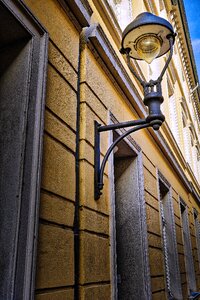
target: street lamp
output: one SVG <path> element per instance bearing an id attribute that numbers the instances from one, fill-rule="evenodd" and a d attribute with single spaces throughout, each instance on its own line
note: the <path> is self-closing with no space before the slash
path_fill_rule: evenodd
<path id="1" fill-rule="evenodd" d="M 121 53 L 126 55 L 127 63 L 130 70 L 142 86 L 144 93 L 143 103 L 148 107 L 148 116 L 144 119 L 134 120 L 126 122 L 104 126 L 95 121 L 95 168 L 94 172 L 95 196 L 94 194 L 95 200 L 99 199 L 103 188 L 103 176 L 106 163 L 110 154 L 116 145 L 124 138 L 133 132 L 149 127 L 153 127 L 154 130 L 158 130 L 162 124 L 165 118 L 160 109 L 161 104 L 164 100 L 163 95 L 162 97 L 161 83 L 164 74 L 168 66 L 173 54 L 173 46 L 176 34 L 174 32 L 172 25 L 166 20 L 151 13 L 146 12 L 139 15 L 127 26 L 122 34 L 122 47 L 120 51 Z M 154 59 L 166 54 L 169 50 L 170 52 L 168 58 L 160 75 L 156 80 L 145 81 L 140 78 L 131 65 L 131 59 L 144 60 L 150 64 Z M 128 127 L 133 127 L 127 131 L 116 139 L 108 149 L 101 164 L 100 166 L 100 133 L 105 131 L 118 129 Z"/>

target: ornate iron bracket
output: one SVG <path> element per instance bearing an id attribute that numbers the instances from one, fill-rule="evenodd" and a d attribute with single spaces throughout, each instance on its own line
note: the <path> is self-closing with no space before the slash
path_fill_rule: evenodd
<path id="1" fill-rule="evenodd" d="M 95 200 L 99 199 L 101 194 L 102 194 L 101 190 L 103 189 L 103 177 L 105 166 L 109 156 L 116 145 L 123 139 L 130 134 L 144 128 L 151 127 L 153 127 L 157 131 L 162 124 L 162 121 L 158 119 L 157 120 L 149 121 L 146 119 L 139 119 L 141 120 L 137 120 L 121 123 L 119 124 L 115 124 L 104 126 L 95 121 L 95 147 L 94 151 L 95 155 L 95 165 L 94 176 L 95 196 Z M 108 149 L 103 159 L 101 166 L 100 165 L 100 133 L 102 132 L 123 128 L 130 127 L 132 126 L 133 127 L 118 137 Z"/>

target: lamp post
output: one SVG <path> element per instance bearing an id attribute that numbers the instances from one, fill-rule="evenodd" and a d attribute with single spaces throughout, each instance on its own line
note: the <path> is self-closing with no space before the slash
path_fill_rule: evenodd
<path id="1" fill-rule="evenodd" d="M 172 25 L 167 20 L 147 12 L 145 12 L 137 16 L 125 29 L 122 35 L 122 47 L 120 51 L 122 54 L 126 55 L 127 63 L 130 70 L 137 79 L 143 88 L 144 96 L 143 102 L 148 108 L 148 115 L 145 119 L 133 120 L 131 121 L 103 126 L 95 121 L 95 159 L 94 184 L 95 200 L 99 200 L 103 186 L 103 175 L 106 163 L 110 154 L 116 145 L 124 138 L 128 135 L 143 128 L 151 127 L 155 130 L 159 129 L 165 119 L 165 118 L 161 111 L 160 107 L 164 99 L 162 95 L 161 83 L 164 74 L 168 66 L 173 54 L 173 46 L 176 34 L 175 35 Z M 131 59 L 144 60 L 150 64 L 154 59 L 166 54 L 169 50 L 170 52 L 168 58 L 160 75 L 156 80 L 145 81 L 140 78 L 131 65 Z M 113 130 L 128 127 L 133 127 L 127 131 L 116 139 L 108 149 L 101 164 L 100 166 L 100 133 L 104 131 Z"/>

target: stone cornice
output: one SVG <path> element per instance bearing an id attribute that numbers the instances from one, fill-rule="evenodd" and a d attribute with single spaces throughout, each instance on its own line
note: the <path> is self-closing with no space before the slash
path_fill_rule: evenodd
<path id="1" fill-rule="evenodd" d="M 92 13 L 93 13 L 92 9 L 87 0 L 58 0 L 58 1 L 63 8 L 67 13 L 78 30 L 79 31 L 81 31 L 83 27 L 86 27 L 90 25 L 90 21 Z"/>
<path id="2" fill-rule="evenodd" d="M 176 1 L 172 1 L 173 7 L 173 11 L 172 9 L 171 14 L 172 20 L 174 24 L 173 24 L 178 35 L 177 37 L 179 49 L 180 49 L 180 55 L 183 65 L 186 76 L 187 83 L 191 91 L 196 85 L 199 81 L 197 73 L 195 61 L 193 51 L 191 44 L 191 41 L 189 31 L 184 5 L 182 0 L 178 0 Z M 200 96 L 200 92 L 197 88 L 197 92 L 193 99 L 195 106 L 196 113 L 199 121 L 200 121 L 200 101 L 199 103 Z"/>

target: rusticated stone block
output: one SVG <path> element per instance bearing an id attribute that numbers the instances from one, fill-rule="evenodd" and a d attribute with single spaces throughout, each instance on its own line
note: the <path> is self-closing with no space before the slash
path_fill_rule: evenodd
<path id="1" fill-rule="evenodd" d="M 151 278 L 151 282 L 152 292 L 161 291 L 159 290 L 165 289 L 165 280 L 164 276 L 162 277 L 157 277 Z"/>
<path id="2" fill-rule="evenodd" d="M 174 214 L 179 217 L 180 217 L 181 212 L 180 211 L 180 205 L 176 200 L 175 201 L 173 197 L 173 202 Z"/>
<path id="3" fill-rule="evenodd" d="M 61 52 L 50 42 L 49 43 L 49 60 L 50 62 L 62 75 L 73 87 L 76 91 L 77 87 L 77 75 L 76 71 L 72 67 Z"/>
<path id="4" fill-rule="evenodd" d="M 150 205 L 156 209 L 159 210 L 159 204 L 158 199 L 155 199 L 152 195 L 145 191 L 145 199 L 146 203 Z"/>
<path id="5" fill-rule="evenodd" d="M 73 233 L 71 230 L 64 229 L 57 227 L 46 225 L 41 224 L 39 232 L 38 257 L 37 265 L 36 288 L 39 289 L 55 287 L 73 285 L 74 281 L 74 268 Z"/>
<path id="6" fill-rule="evenodd" d="M 46 103 L 47 107 L 51 110 L 65 122 L 75 130 L 76 130 L 76 114 L 77 100 L 76 93 L 64 79 L 54 70 L 52 66 L 49 65 L 48 68 L 47 92 L 46 97 Z"/>
<path id="7" fill-rule="evenodd" d="M 161 235 L 160 221 L 160 217 L 159 212 L 150 206 L 148 205 L 146 205 L 146 214 L 147 226 L 147 230 L 158 235 Z"/>
<path id="8" fill-rule="evenodd" d="M 87 140 L 90 144 L 94 145 L 94 130 L 95 130 L 94 126 L 94 122 L 96 121 L 101 124 L 103 125 L 101 120 L 98 117 L 91 109 L 90 107 L 85 104 L 87 103 L 82 103 L 81 106 L 81 121 L 80 119 L 81 125 L 80 134 L 80 138 L 83 139 Z M 101 153 L 105 154 L 108 148 L 108 132 L 102 132 L 101 135 L 101 144 L 100 149 Z"/>
<path id="9" fill-rule="evenodd" d="M 184 254 L 180 254 L 179 252 L 178 256 L 179 264 L 180 273 L 185 273 L 186 272 L 185 265 L 185 261 Z"/>
<path id="10" fill-rule="evenodd" d="M 87 83 L 82 83 L 81 86 L 81 101 L 83 102 L 87 102 L 87 103 L 91 108 L 94 112 L 98 113 L 99 118 L 105 123 L 107 123 L 108 119 L 108 111 L 107 109 L 100 100 L 100 98 L 99 100 L 90 88 L 85 84 Z"/>
<path id="11" fill-rule="evenodd" d="M 152 300 L 166 300 L 166 296 L 165 291 L 160 291 L 162 292 L 159 292 L 152 294 Z"/>
<path id="12" fill-rule="evenodd" d="M 94 286 L 86 287 L 82 287 L 81 290 L 81 300 L 106 300 L 104 299 L 108 300 L 111 299 L 111 290 L 110 285 L 96 285 Z"/>
<path id="13" fill-rule="evenodd" d="M 177 192 L 172 188 L 172 196 L 178 203 L 179 201 L 179 196 Z"/>
<path id="14" fill-rule="evenodd" d="M 182 284 L 182 289 L 183 299 L 188 299 L 188 287 L 186 283 L 184 284 Z"/>
<path id="15" fill-rule="evenodd" d="M 74 152 L 75 152 L 76 142 L 76 138 L 75 133 L 61 122 L 52 114 L 47 109 L 45 112 L 45 130 L 55 138 L 57 139 L 64 144 Z"/>
<path id="16" fill-rule="evenodd" d="M 154 165 L 146 155 L 143 155 L 143 165 L 155 178 L 156 176 L 156 167 Z"/>
<path id="17" fill-rule="evenodd" d="M 176 233 L 176 237 L 177 243 L 182 244 L 183 244 L 182 229 L 182 228 L 176 225 L 175 224 Z"/>
<path id="18" fill-rule="evenodd" d="M 48 292 L 40 294 L 36 294 L 35 299 L 36 300 L 73 300 L 74 298 L 74 293 L 73 289 L 67 289 L 65 290 L 64 290 Z"/>
<path id="19" fill-rule="evenodd" d="M 74 155 L 67 150 L 61 145 L 53 140 L 49 136 L 45 135 L 44 138 L 44 145 L 43 166 L 42 187 L 48 190 L 73 201 L 75 197 L 75 160 Z"/>
<path id="20" fill-rule="evenodd" d="M 158 194 L 157 187 L 158 187 L 156 178 L 147 170 L 144 167 L 144 180 L 145 190 L 147 191 L 157 199 L 158 199 Z"/>
<path id="21" fill-rule="evenodd" d="M 148 233 L 148 242 L 149 246 L 150 246 L 154 247 L 159 248 L 161 249 L 162 247 L 162 243 L 161 236 L 158 236 L 151 233 Z"/>
<path id="22" fill-rule="evenodd" d="M 79 34 L 78 32 L 70 21 L 66 16 L 66 11 L 65 13 L 58 1 L 50 0 L 46 1 L 40 0 L 34 1 L 36 0 L 26 0 L 25 2 L 32 11 L 33 13 L 40 21 L 45 27 L 49 33 L 51 39 L 68 59 L 75 68 L 78 69 L 79 38 Z"/>
<path id="23" fill-rule="evenodd" d="M 164 263 L 163 258 L 164 260 L 163 254 L 161 250 L 149 247 L 149 256 L 150 268 L 150 272 L 151 276 L 153 276 L 164 275 Z"/>
<path id="24" fill-rule="evenodd" d="M 80 214 L 80 226 L 82 230 L 88 230 L 99 233 L 105 234 L 109 234 L 109 218 L 108 216 L 104 216 L 100 214 L 97 212 L 92 211 L 85 208 L 82 208 Z"/>
<path id="25" fill-rule="evenodd" d="M 109 239 L 98 236 L 84 232 L 82 232 L 80 237 L 81 261 L 81 273 L 80 271 L 81 276 L 80 280 L 82 284 L 91 282 L 108 281 L 110 280 L 110 258 Z"/>
<path id="26" fill-rule="evenodd" d="M 109 198 L 108 179 L 105 175 L 104 178 L 104 185 L 103 192 L 99 200 L 95 202 L 94 195 L 94 168 L 86 161 L 81 161 L 80 164 L 80 183 L 81 181 L 80 191 L 81 205 L 83 205 L 95 210 L 98 211 L 102 212 L 106 214 L 109 214 Z"/>
<path id="27" fill-rule="evenodd" d="M 68 201 L 54 195 L 47 193 L 43 192 L 41 193 L 40 212 L 40 218 L 41 218 L 48 221 L 55 222 L 55 223 L 69 226 L 73 226 L 74 216 L 74 203 L 72 203 Z"/>

